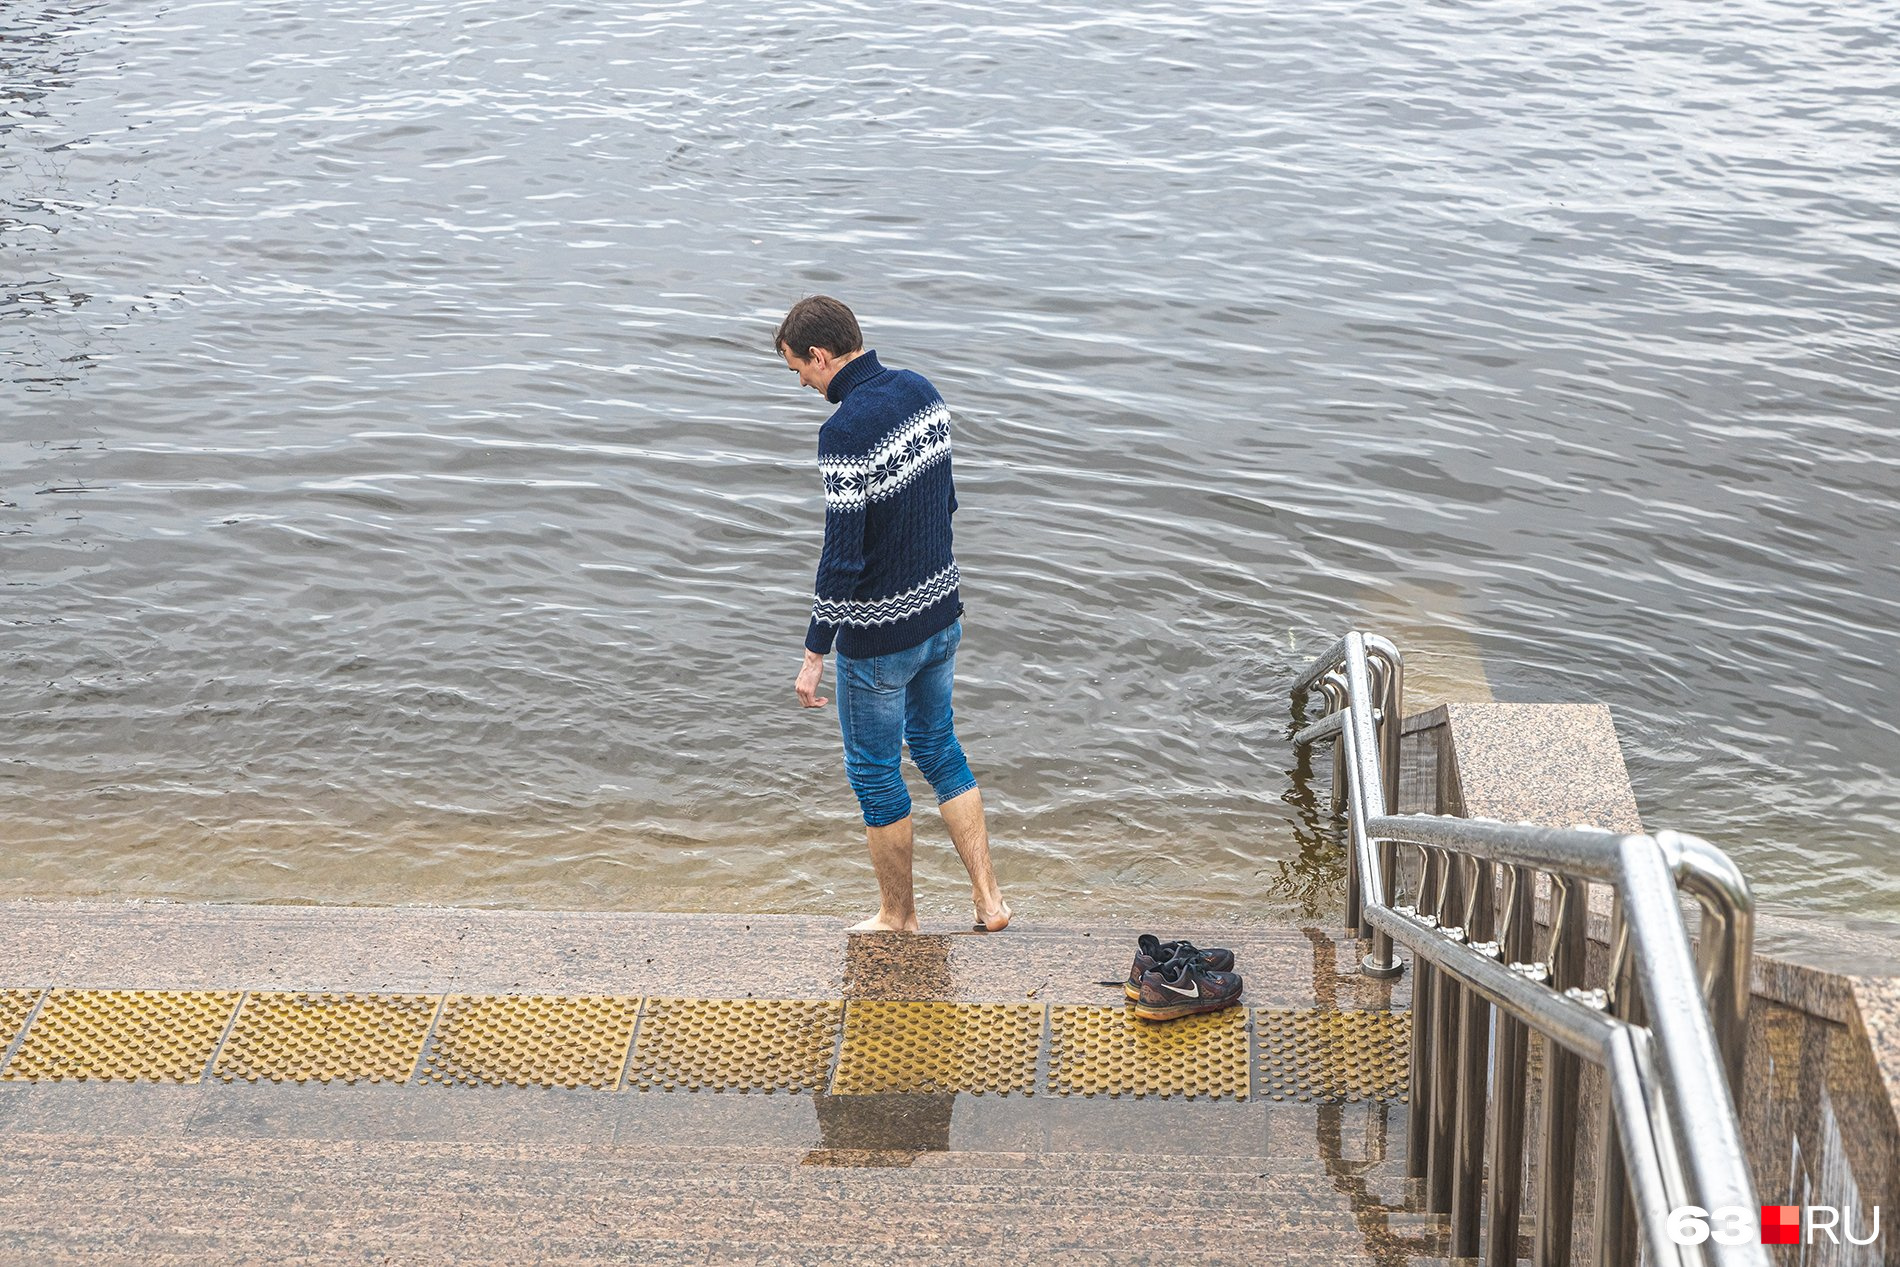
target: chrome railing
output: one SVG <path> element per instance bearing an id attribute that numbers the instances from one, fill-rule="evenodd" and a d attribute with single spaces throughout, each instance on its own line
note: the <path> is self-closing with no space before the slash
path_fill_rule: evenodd
<path id="1" fill-rule="evenodd" d="M 1388 897 L 1379 878 L 1397 869 L 1397 846 L 1388 842 L 1376 857 L 1364 825 L 1397 802 L 1403 667 L 1400 651 L 1389 641 L 1376 635 L 1360 635 L 1365 679 L 1357 699 L 1366 700 L 1368 690 L 1379 704 L 1367 710 L 1365 733 L 1347 733 L 1362 720 L 1347 704 L 1352 695 L 1344 666 L 1322 657 L 1293 685 L 1295 699 L 1318 687 L 1327 702 L 1327 716 L 1296 735 L 1296 742 L 1304 745 L 1335 738 L 1332 804 L 1336 814 L 1350 797 L 1351 846 L 1348 852 L 1346 923 L 1373 944 L 1361 967 L 1369 976 L 1396 976 L 1402 968 L 1393 953 L 1391 934 L 1369 924 L 1363 905 L 1368 895 L 1382 904 Z M 1383 774 L 1368 784 L 1349 774 L 1353 751 L 1375 753 L 1376 769 Z M 1333 649 L 1343 653 L 1344 640 Z"/>
<path id="2" fill-rule="evenodd" d="M 1768 1267 L 1751 1215 L 1758 1213 L 1731 1090 L 1740 1075 L 1752 948 L 1752 898 L 1728 857 L 1702 839 L 1676 833 L 1618 834 L 1592 828 L 1554 829 L 1438 815 L 1395 815 L 1403 671 L 1398 651 L 1384 638 L 1348 633 L 1297 680 L 1295 700 L 1320 689 L 1328 714 L 1292 736 L 1298 746 L 1335 740 L 1335 806 L 1343 788 L 1350 821 L 1348 924 L 1372 941 L 1364 970 L 1386 976 L 1402 970 L 1393 943 L 1410 948 L 1415 966 L 1407 1162 L 1433 1212 L 1451 1215 L 1451 1258 L 1482 1256 L 1487 1267 L 1516 1267 L 1522 1192 L 1530 1031 L 1545 1038 L 1533 1260 L 1537 1267 L 1570 1262 L 1583 1060 L 1603 1068 L 1605 1092 L 1599 1118 L 1594 1258 L 1599 1267 L 1628 1267 L 1641 1257 L 1652 1267 Z M 1613 888 L 1607 972 L 1602 987 L 1585 988 L 1589 884 Z M 1692 956 L 1677 894 L 1691 895 L 1702 907 L 1699 950 Z M 1401 845 L 1418 851 L 1409 902 L 1399 904 Z M 1548 879 L 1547 932 L 1539 949 L 1535 905 L 1540 876 Z M 1709 1222 L 1682 1215 L 1687 1207 L 1744 1212 Z"/>

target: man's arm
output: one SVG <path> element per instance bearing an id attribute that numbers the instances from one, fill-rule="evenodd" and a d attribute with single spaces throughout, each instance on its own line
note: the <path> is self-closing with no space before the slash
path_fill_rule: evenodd
<path id="1" fill-rule="evenodd" d="M 815 694 L 822 676 L 824 658 L 832 649 L 837 629 L 848 609 L 865 566 L 863 539 L 866 511 L 866 482 L 868 475 L 864 461 L 825 456 L 819 461 L 825 487 L 826 511 L 825 537 L 814 585 L 814 599 L 805 642 L 805 659 L 794 686 L 803 707 L 820 707 L 829 701 Z"/>

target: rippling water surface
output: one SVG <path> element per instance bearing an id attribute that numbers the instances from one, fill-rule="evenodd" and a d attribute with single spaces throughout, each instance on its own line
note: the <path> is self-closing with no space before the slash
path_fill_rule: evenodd
<path id="1" fill-rule="evenodd" d="M 872 891 L 832 716 L 802 713 L 791 697 L 823 510 L 811 457 L 823 402 L 797 390 L 768 344 L 785 306 L 812 291 L 846 297 L 884 360 L 930 374 L 956 414 L 966 622 L 959 718 L 1019 909 L 1047 914 L 1336 911 L 1337 853 L 1289 779 L 1287 682 L 1349 625 L 1394 632 L 1428 694 L 1610 703 L 1647 822 L 1701 831 L 1733 851 L 1773 907 L 1900 916 L 1896 623 L 1900 623 L 1900 150 L 1895 149 L 1900 40 L 1888 3 L 1238 3 L 806 6 L 433 0 L 9 1 L 0 17 L 0 669 L 0 817 L 9 893 L 857 912 Z M 958 868 L 933 821 L 919 848 L 926 907 L 955 910 Z"/>

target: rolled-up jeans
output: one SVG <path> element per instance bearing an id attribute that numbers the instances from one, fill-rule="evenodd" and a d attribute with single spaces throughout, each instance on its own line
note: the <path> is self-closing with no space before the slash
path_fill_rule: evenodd
<path id="1" fill-rule="evenodd" d="M 860 804 L 866 826 L 879 827 L 900 821 L 911 812 L 911 800 L 901 772 L 902 750 L 907 743 L 913 761 L 935 790 L 939 805 L 977 786 L 954 731 L 951 700 L 955 657 L 961 634 L 959 620 L 912 649 L 861 659 L 837 655 L 838 713 L 843 736 L 846 773 Z"/>

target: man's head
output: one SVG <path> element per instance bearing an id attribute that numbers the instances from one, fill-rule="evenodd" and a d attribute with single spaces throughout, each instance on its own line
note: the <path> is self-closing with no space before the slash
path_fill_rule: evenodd
<path id="1" fill-rule="evenodd" d="M 801 300 L 790 309 L 775 333 L 775 345 L 789 368 L 798 374 L 801 384 L 825 394 L 836 371 L 862 351 L 862 336 L 856 317 L 844 303 L 826 296 L 812 296 Z"/>

